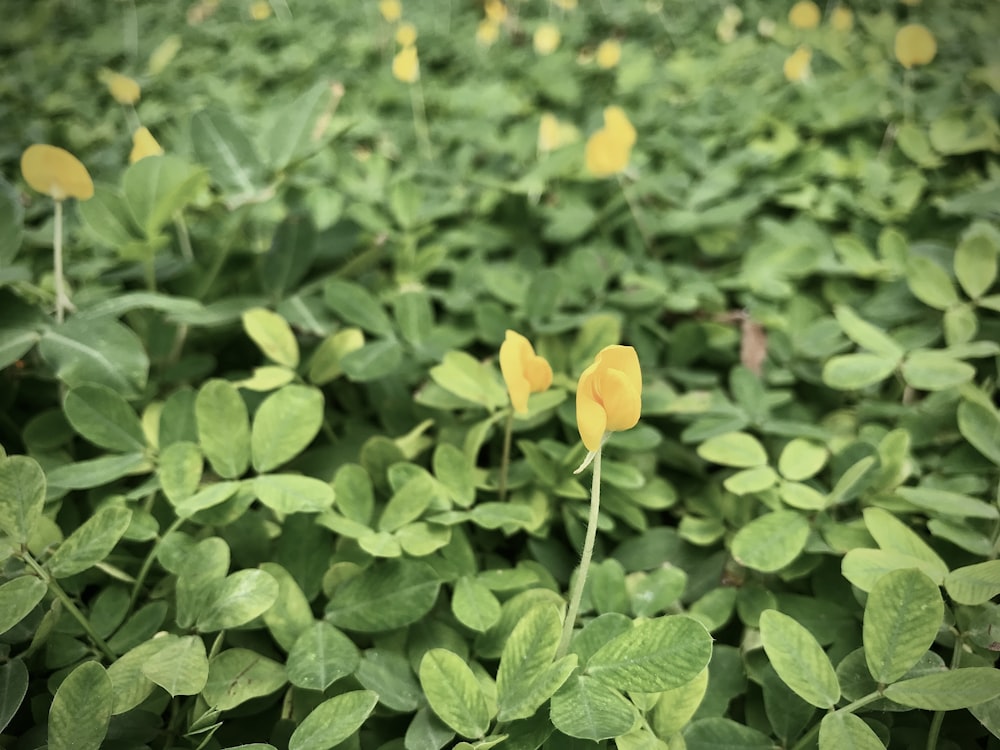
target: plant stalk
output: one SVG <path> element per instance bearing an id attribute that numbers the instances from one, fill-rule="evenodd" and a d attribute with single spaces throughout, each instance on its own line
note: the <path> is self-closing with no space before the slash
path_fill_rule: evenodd
<path id="1" fill-rule="evenodd" d="M 422 87 L 418 79 L 414 84 L 409 86 L 416 134 L 425 158 L 429 160 L 432 156 L 432 150 L 426 116 Z"/>
<path id="2" fill-rule="evenodd" d="M 506 419 L 500 470 L 498 481 L 498 498 L 500 502 L 504 502 L 506 498 L 508 473 L 509 468 L 514 414 L 513 408 L 511 408 Z"/>
<path id="3" fill-rule="evenodd" d="M 56 302 L 56 317 L 57 323 L 62 323 L 64 319 L 64 311 L 69 308 L 69 299 L 65 292 L 63 270 L 63 200 L 55 200 L 53 251 L 53 267 Z"/>

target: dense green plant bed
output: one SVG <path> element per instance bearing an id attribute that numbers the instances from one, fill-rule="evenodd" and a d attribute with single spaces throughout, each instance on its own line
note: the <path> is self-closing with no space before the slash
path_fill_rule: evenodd
<path id="1" fill-rule="evenodd" d="M 0 748 L 437 750 L 443 748 L 678 750 L 997 747 L 1000 736 L 1000 549 L 998 367 L 1000 360 L 1000 64 L 997 2 L 716 3 L 451 0 L 108 2 L 39 1 L 5 14 L 0 77 L 0 708 Z"/>

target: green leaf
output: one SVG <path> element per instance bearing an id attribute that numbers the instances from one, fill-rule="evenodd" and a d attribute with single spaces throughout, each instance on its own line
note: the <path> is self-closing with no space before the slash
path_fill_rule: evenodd
<path id="1" fill-rule="evenodd" d="M 863 513 L 866 527 L 881 549 L 909 555 L 923 561 L 934 572 L 929 575 L 939 586 L 948 572 L 948 567 L 938 554 L 911 528 L 888 511 L 881 508 L 872 507 L 864 509 Z"/>
<path id="2" fill-rule="evenodd" d="M 288 750 L 328 750 L 348 739 L 357 731 L 372 712 L 379 701 L 379 695 L 369 690 L 357 690 L 341 694 L 320 704 L 302 721 L 289 738 Z"/>
<path id="3" fill-rule="evenodd" d="M 578 330 L 576 338 L 571 346 L 569 354 L 570 372 L 578 373 L 591 364 L 596 355 L 606 346 L 618 344 L 621 340 L 622 330 L 622 323 L 619 316 L 611 314 L 597 314 L 588 317 Z"/>
<path id="4" fill-rule="evenodd" d="M 576 654 L 564 658 L 553 664 L 560 640 L 562 624 L 559 612 L 554 606 L 542 604 L 530 610 L 515 627 L 504 646 L 496 678 L 499 708 L 498 721 L 506 722 L 529 717 L 559 689 L 575 668 L 577 661 Z"/>
<path id="5" fill-rule="evenodd" d="M 241 648 L 233 648 L 221 652 L 210 660 L 209 678 L 201 695 L 209 706 L 220 711 L 229 710 L 250 700 L 268 695 L 282 688 L 287 682 L 286 674 L 284 665 L 263 656 L 255 651 Z"/>
<path id="6" fill-rule="evenodd" d="M 831 507 L 848 501 L 853 498 L 855 491 L 861 486 L 861 482 L 875 468 L 876 460 L 874 456 L 866 456 L 850 466 L 840 477 L 837 481 L 826 500 L 826 506 Z"/>
<path id="7" fill-rule="evenodd" d="M 404 291 L 393 298 L 394 316 L 404 339 L 413 346 L 419 347 L 426 343 L 431 335 L 434 323 L 434 315 L 430 296 L 426 291 L 420 290 Z"/>
<path id="8" fill-rule="evenodd" d="M 115 505 L 110 505 L 102 508 L 73 532 L 58 548 L 48 561 L 46 566 L 53 577 L 64 578 L 85 571 L 103 560 L 109 555 L 128 528 L 132 517 L 132 511 L 126 507 Z"/>
<path id="9" fill-rule="evenodd" d="M 365 343 L 364 335 L 360 328 L 350 327 L 340 330 L 323 340 L 313 353 L 309 366 L 308 379 L 315 385 L 323 385 L 332 381 L 343 373 L 341 362 L 346 355 L 363 347 Z"/>
<path id="10" fill-rule="evenodd" d="M 820 724 L 819 741 L 819 750 L 842 750 L 847 747 L 853 750 L 885 750 L 885 746 L 873 730 L 859 717 L 854 714 L 838 711 L 824 716 Z"/>
<path id="11" fill-rule="evenodd" d="M 18 623 L 32 611 L 43 599 L 48 589 L 45 583 L 40 579 L 30 575 L 23 575 L 0 585 L 0 634 L 4 633 Z"/>
<path id="12" fill-rule="evenodd" d="M 329 109 L 333 95 L 330 84 L 326 81 L 318 82 L 288 106 L 278 110 L 279 114 L 269 132 L 267 139 L 268 161 L 271 168 L 276 171 L 281 171 L 293 161 L 304 158 L 321 146 L 323 141 L 322 134 L 316 132 L 317 125 Z"/>
<path id="13" fill-rule="evenodd" d="M 493 368 L 480 362 L 467 353 L 459 351 L 450 351 L 444 355 L 442 363 L 430 369 L 430 376 L 436 383 L 449 392 L 469 402 L 480 405 L 492 410 L 508 404 L 508 397 L 505 387 L 498 382 Z"/>
<path id="14" fill-rule="evenodd" d="M 944 617 L 944 605 L 938 586 L 919 569 L 905 569 L 889 572 L 878 579 L 869 593 L 864 612 L 863 633 L 865 655 L 870 674 L 877 682 L 886 684 L 896 681 L 908 672 L 933 643 Z"/>
<path id="15" fill-rule="evenodd" d="M 110 720 L 113 697 L 111 680 L 103 667 L 94 661 L 87 661 L 74 669 L 59 686 L 52 700 L 48 721 L 48 749 L 53 750 L 99 750 L 106 736 Z"/>
<path id="16" fill-rule="evenodd" d="M 778 479 L 776 472 L 769 466 L 758 466 L 753 468 L 742 470 L 726 478 L 723 483 L 725 489 L 736 495 L 744 495 L 762 492 L 774 486 Z"/>
<path id="17" fill-rule="evenodd" d="M 367 471 L 361 466 L 357 464 L 345 464 L 338 471 L 334 479 L 335 504 L 347 519 L 366 526 L 370 523 L 374 509 L 374 491 L 371 479 Z"/>
<path id="18" fill-rule="evenodd" d="M 194 114 L 190 123 L 190 138 L 197 161 L 207 167 L 214 181 L 224 192 L 244 196 L 255 193 L 263 181 L 261 176 L 263 171 L 256 152 L 250 140 L 228 113 L 218 109 L 205 109 Z"/>
<path id="19" fill-rule="evenodd" d="M 982 404 L 972 401 L 964 401 L 959 405 L 957 414 L 959 429 L 963 437 L 977 450 L 995 464 L 1000 466 L 1000 417 L 997 412 Z"/>
<path id="20" fill-rule="evenodd" d="M 423 562 L 406 560 L 389 560 L 384 562 L 376 562 L 358 575 L 335 589 L 326 608 L 326 619 L 338 627 L 366 632 L 377 632 L 396 629 L 418 621 L 432 608 L 437 598 L 440 581 L 433 568 Z"/>
<path id="21" fill-rule="evenodd" d="M 201 490 L 179 502 L 174 504 L 174 510 L 179 518 L 189 518 L 199 512 L 216 506 L 228 500 L 244 486 L 240 481 L 225 481 L 208 485 Z"/>
<path id="22" fill-rule="evenodd" d="M 279 586 L 278 598 L 273 606 L 263 614 L 263 620 L 275 641 L 286 653 L 292 648 L 300 636 L 314 625 L 313 613 L 308 600 L 294 577 L 281 565 L 271 562 L 265 562 L 260 565 L 261 569 L 275 578 Z"/>
<path id="23" fill-rule="evenodd" d="M 327 622 L 316 622 L 303 632 L 297 639 L 289 652 L 287 664 L 289 682 L 301 688 L 322 691 L 338 680 L 353 673 L 358 669 L 361 659 L 359 650 L 349 638 Z"/>
<path id="24" fill-rule="evenodd" d="M 149 368 L 149 359 L 138 336 L 130 329 L 113 319 L 73 319 L 45 331 L 39 345 L 39 351 L 55 372 L 56 376 L 71 388 L 86 384 L 103 385 L 117 392 L 124 398 L 139 398 L 146 385 Z"/>
<path id="25" fill-rule="evenodd" d="M 125 197 L 117 187 L 107 185 L 97 184 L 92 199 L 77 203 L 77 212 L 95 237 L 102 243 L 118 251 L 142 240 L 142 230 L 136 224 Z"/>
<path id="26" fill-rule="evenodd" d="M 775 742 L 765 734 L 729 719 L 712 717 L 712 718 L 697 719 L 682 733 L 686 750 L 774 750 Z"/>
<path id="27" fill-rule="evenodd" d="M 309 216 L 297 213 L 290 213 L 275 230 L 269 249 L 260 260 L 258 267 L 258 276 L 261 286 L 271 299 L 277 301 L 292 295 L 313 264 L 318 249 L 316 228 Z M 289 302 L 285 304 L 302 304 Z"/>
<path id="28" fill-rule="evenodd" d="M 500 603 L 490 589 L 476 579 L 468 576 L 462 576 L 456 581 L 452 598 L 452 610 L 456 618 L 460 622 L 467 627 L 478 632 L 485 632 L 499 620 L 501 611 Z"/>
<path id="29" fill-rule="evenodd" d="M 945 579 L 944 584 L 949 595 L 956 603 L 973 606 L 987 603 L 1000 593 L 1000 560 L 989 560 L 984 562 L 961 567 L 949 572 Z"/>
<path id="30" fill-rule="evenodd" d="M 368 382 L 381 379 L 395 372 L 402 362 L 404 355 L 403 349 L 395 339 L 386 339 L 366 344 L 345 354 L 340 361 L 340 365 L 345 375 L 351 380 L 357 382 Z"/>
<path id="31" fill-rule="evenodd" d="M 87 489 L 111 483 L 125 476 L 142 471 L 149 471 L 151 467 L 147 458 L 142 452 L 120 455 L 109 455 L 94 459 L 63 465 L 47 472 L 48 487 L 63 489 Z"/>
<path id="32" fill-rule="evenodd" d="M 705 696 L 709 680 L 709 669 L 705 668 L 691 681 L 670 690 L 661 692 L 648 716 L 650 726 L 658 737 L 671 737 L 681 731 L 688 723 L 694 715 Z"/>
<path id="33" fill-rule="evenodd" d="M 46 477 L 36 460 L 26 456 L 11 456 L 0 460 L 0 530 L 11 537 L 17 544 L 27 544 L 36 527 L 41 516 L 46 494 Z"/>
<path id="34" fill-rule="evenodd" d="M 782 510 L 765 514 L 755 519 L 741 528 L 732 539 L 731 550 L 734 558 L 742 565 L 763 572 L 774 572 L 793 562 L 804 549 L 809 536 L 810 529 L 808 521 L 800 514 L 794 511 Z"/>
<path id="35" fill-rule="evenodd" d="M 834 356 L 824 364 L 822 375 L 823 382 L 828 386 L 839 390 L 858 390 L 879 383 L 890 375 L 898 365 L 897 359 L 874 354 L 858 353 Z"/>
<path id="36" fill-rule="evenodd" d="M 932 711 L 946 711 L 967 708 L 995 699 L 1000 695 L 1000 670 L 990 667 L 974 667 L 972 668 L 955 669 L 942 673 L 922 676 L 892 684 L 884 692 L 884 696 L 905 706 Z"/>
<path id="37" fill-rule="evenodd" d="M 943 390 L 961 385 L 972 380 L 977 372 L 973 366 L 939 351 L 922 350 L 910 353 L 902 364 L 902 374 L 908 385 L 921 390 L 934 391 Z"/>
<path id="38" fill-rule="evenodd" d="M 251 435 L 251 450 L 254 468 L 261 473 L 273 470 L 301 453 L 312 441 L 321 428 L 324 416 L 324 399 L 322 393 L 314 387 L 298 385 L 288 385 L 269 395 L 259 407 L 254 417 Z"/>
<path id="39" fill-rule="evenodd" d="M 433 454 L 433 469 L 435 477 L 448 491 L 453 502 L 463 508 L 468 508 L 475 502 L 475 468 L 473 464 L 462 450 L 448 443 L 439 443 Z"/>
<path id="40" fill-rule="evenodd" d="M 378 522 L 378 529 L 382 531 L 394 531 L 419 518 L 432 502 L 437 494 L 435 482 L 431 476 L 425 472 L 416 474 L 394 493 L 388 502 Z"/>
<path id="41" fill-rule="evenodd" d="M 197 636 L 180 636 L 168 635 L 169 643 L 142 664 L 142 672 L 149 680 L 162 687 L 172 696 L 185 695 L 196 695 L 202 691 L 206 685 L 209 674 L 209 664 L 203 640 Z"/>
<path id="42" fill-rule="evenodd" d="M 334 502 L 334 491 L 330 484 L 311 477 L 289 474 L 269 474 L 256 477 L 253 483 L 254 491 L 263 504 L 282 514 L 301 513 L 316 513 L 330 509 Z"/>
<path id="43" fill-rule="evenodd" d="M 160 638 L 144 641 L 127 652 L 111 665 L 107 670 L 113 686 L 113 696 L 112 715 L 118 715 L 131 710 L 143 702 L 155 690 L 155 684 L 143 674 L 142 668 L 146 661 L 168 644 L 167 640 Z"/>
<path id="44" fill-rule="evenodd" d="M 717 464 L 739 468 L 749 468 L 767 464 L 767 454 L 762 444 L 752 435 L 742 432 L 729 432 L 710 438 L 697 447 L 697 452 L 700 457 L 706 460 Z"/>
<path id="45" fill-rule="evenodd" d="M 641 621 L 600 648 L 586 663 L 587 674 L 610 687 L 625 691 L 653 692 L 671 689 L 692 681 L 707 665 L 712 653 L 712 638 L 702 624 L 690 617 L 675 615 Z"/>
<path id="46" fill-rule="evenodd" d="M 250 428 L 247 408 L 237 389 L 227 381 L 219 379 L 211 379 L 201 387 L 195 401 L 195 416 L 197 425 L 199 445 L 216 473 L 226 479 L 237 479 L 247 470 L 250 460 Z"/>
<path id="47" fill-rule="evenodd" d="M 238 387 L 259 392 L 270 392 L 288 384 L 296 379 L 295 371 L 283 366 L 263 366 L 254 368 L 251 376 L 236 383 Z"/>
<path id="48" fill-rule="evenodd" d="M 155 238 L 172 219 L 175 213 L 194 201 L 206 177 L 203 170 L 172 154 L 162 154 L 144 158 L 130 165 L 126 170 L 122 179 L 125 200 L 135 221 L 149 239 Z"/>
<path id="49" fill-rule="evenodd" d="M 761 613 L 759 622 L 761 639 L 765 652 L 778 675 L 796 694 L 808 703 L 820 708 L 832 708 L 840 698 L 840 688 L 835 671 L 827 655 L 811 633 L 794 619 L 776 610 L 766 610 Z"/>
<path id="50" fill-rule="evenodd" d="M 1000 232 L 989 223 L 980 221 L 973 224 L 963 235 L 955 252 L 954 265 L 956 276 L 963 289 L 970 298 L 978 299 L 992 286 L 997 277 L 998 269 L 998 255 L 1000 255 Z"/>
<path id="51" fill-rule="evenodd" d="M 97 446 L 113 451 L 124 452 L 140 452 L 146 449 L 146 442 L 140 421 L 132 408 L 116 391 L 100 385 L 81 385 L 68 391 L 63 402 L 63 409 L 67 419 L 76 432 Z"/>
<path id="52" fill-rule="evenodd" d="M 326 305 L 347 323 L 357 326 L 371 333 L 392 338 L 394 331 L 392 322 L 381 303 L 365 288 L 355 283 L 335 278 L 327 281 L 324 287 L 324 298 Z"/>
<path id="53" fill-rule="evenodd" d="M 392 710 L 403 712 L 413 712 L 426 701 L 408 660 L 405 656 L 398 652 L 373 648 L 365 651 L 355 676 L 362 686 L 377 693 L 381 704 Z"/>
<path id="54" fill-rule="evenodd" d="M 17 190 L 6 180 L 0 177 L 0 267 L 10 266 L 17 254 L 22 242 L 23 230 L 24 209 Z M 4 725 L 0 721 L 0 732 Z M 0 711 L 0 719 L 2 719 L 2 711 Z"/>
<path id="55" fill-rule="evenodd" d="M 422 522 L 409 523 L 392 534 L 399 544 L 403 552 L 413 557 L 423 557 L 429 555 L 447 545 L 451 539 L 451 529 L 446 526 Z"/>
<path id="56" fill-rule="evenodd" d="M 2 733 L 19 709 L 26 694 L 29 683 L 29 676 L 28 671 L 22 659 L 12 659 L 0 664 L 0 733 Z"/>
<path id="57" fill-rule="evenodd" d="M 552 699 L 550 713 L 551 721 L 559 731 L 571 737 L 596 741 L 620 736 L 630 732 L 638 717 L 638 713 L 634 705 L 622 696 L 620 692 L 593 678 L 583 675 L 578 675 L 568 680 Z"/>
<path id="58" fill-rule="evenodd" d="M 188 441 L 178 441 L 171 444 L 161 451 L 157 471 L 161 487 L 167 498 L 175 507 L 195 494 L 201 481 L 204 468 L 204 464 L 201 452 L 196 444 Z"/>
<path id="59" fill-rule="evenodd" d="M 825 464 L 829 455 L 826 448 L 811 441 L 800 438 L 795 438 L 786 445 L 779 458 L 778 467 L 779 473 L 786 479 L 798 482 L 815 476 Z"/>
<path id="60" fill-rule="evenodd" d="M 945 310 L 954 305 L 959 303 L 960 299 L 947 272 L 939 265 L 927 257 L 915 255 L 910 255 L 906 261 L 906 272 L 907 282 L 913 295 L 927 306 L 940 310 Z"/>
<path id="61" fill-rule="evenodd" d="M 485 696 L 475 675 L 463 659 L 451 651 L 443 648 L 434 648 L 424 653 L 418 672 L 419 679 L 430 707 L 441 720 L 460 735 L 471 738 L 484 737 L 492 717 Z"/>
<path id="62" fill-rule="evenodd" d="M 297 367 L 299 362 L 299 350 L 298 343 L 291 328 L 284 318 L 276 313 L 264 308 L 257 307 L 245 311 L 242 316 L 243 327 L 248 335 L 268 358 L 277 363 L 293 369 Z"/>
<path id="63" fill-rule="evenodd" d="M 859 346 L 875 354 L 898 361 L 905 354 L 904 350 L 898 343 L 882 330 L 869 323 L 856 314 L 853 309 L 845 305 L 836 305 L 834 311 L 837 320 L 846 335 Z"/>
<path id="64" fill-rule="evenodd" d="M 967 518 L 978 518 L 990 520 L 994 520 L 1000 517 L 1000 511 L 993 505 L 959 493 L 927 487 L 897 487 L 895 493 L 911 504 L 934 514 Z"/>
<path id="65" fill-rule="evenodd" d="M 938 566 L 920 558 L 894 550 L 856 548 L 848 551 L 842 562 L 842 573 L 849 582 L 863 591 L 870 591 L 880 578 L 891 571 L 910 568 L 917 568 L 938 584 L 943 583 L 944 575 Z"/>
<path id="66" fill-rule="evenodd" d="M 778 491 L 782 501 L 787 505 L 801 510 L 820 510 L 826 507 L 827 499 L 824 495 L 809 485 L 796 482 L 782 481 L 779 486 Z"/>
<path id="67" fill-rule="evenodd" d="M 234 628 L 247 623 L 265 612 L 277 601 L 279 589 L 277 581 L 270 575 L 262 570 L 247 569 L 238 571 L 213 584 L 211 593 L 208 597 L 208 606 L 198 617 L 196 626 L 199 631 L 205 633 Z"/>

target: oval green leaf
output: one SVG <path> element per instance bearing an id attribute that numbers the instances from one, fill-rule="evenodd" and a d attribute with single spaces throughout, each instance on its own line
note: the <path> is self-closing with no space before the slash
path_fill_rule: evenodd
<path id="1" fill-rule="evenodd" d="M 104 668 L 96 662 L 88 661 L 75 668 L 57 689 L 49 711 L 48 732 L 48 749 L 53 750 L 99 750 L 106 735 L 110 719 L 113 699 L 111 680 Z"/>
<path id="2" fill-rule="evenodd" d="M 810 533 L 809 523 L 800 513 L 782 510 L 766 514 L 752 521 L 739 530 L 732 539 L 731 550 L 734 557 L 740 564 L 758 571 L 771 572 L 781 569 L 795 560 L 804 549 Z"/>
<path id="3" fill-rule="evenodd" d="M 254 468 L 259 472 L 268 472 L 285 463 L 299 454 L 310 444 L 321 428 L 324 416 L 324 397 L 317 388 L 299 385 L 288 385 L 269 395 L 259 407 L 254 417 L 251 438 L 251 451 Z"/>
<path id="4" fill-rule="evenodd" d="M 379 700 L 379 695 L 369 690 L 357 690 L 341 694 L 322 703 L 313 710 L 294 731 L 288 742 L 288 750 L 328 750 L 345 741 L 358 730 L 374 709 Z"/>
<path id="5" fill-rule="evenodd" d="M 761 639 L 765 652 L 781 680 L 806 702 L 819 708 L 832 708 L 840 698 L 840 688 L 835 671 L 827 655 L 811 633 L 794 619 L 775 610 L 766 610 L 760 614 L 759 622 Z"/>
<path id="6" fill-rule="evenodd" d="M 753 436 L 744 432 L 730 432 L 710 438 L 697 447 L 697 452 L 704 460 L 725 466 L 740 468 L 749 468 L 759 466 L 767 463 L 767 454 L 762 444 Z"/>
<path id="7" fill-rule="evenodd" d="M 418 673 L 419 679 L 431 709 L 443 722 L 462 736 L 476 738 L 484 736 L 492 718 L 486 698 L 474 673 L 460 656 L 444 648 L 435 648 L 426 652 L 421 661 Z"/>

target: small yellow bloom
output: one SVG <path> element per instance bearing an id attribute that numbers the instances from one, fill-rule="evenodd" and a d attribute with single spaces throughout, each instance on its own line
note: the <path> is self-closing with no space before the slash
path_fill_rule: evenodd
<path id="1" fill-rule="evenodd" d="M 936 55 L 937 47 L 935 38 L 930 30 L 920 24 L 909 24 L 899 29 L 896 35 L 894 49 L 896 58 L 904 68 L 910 69 L 915 66 L 927 64 L 933 60 Z"/>
<path id="2" fill-rule="evenodd" d="M 105 69 L 100 72 L 100 79 L 104 82 L 112 96 L 119 103 L 125 105 L 132 105 L 139 100 L 141 93 L 141 88 L 137 81 L 129 77 L 119 73 Z"/>
<path id="3" fill-rule="evenodd" d="M 568 11 L 576 9 L 578 5 L 578 0 L 553 0 L 553 4 L 554 4 L 561 9 Z"/>
<path id="4" fill-rule="evenodd" d="M 541 118 L 538 135 L 538 151 L 544 153 L 552 151 L 579 140 L 579 131 L 572 124 L 560 122 L 552 113 L 544 113 Z"/>
<path id="5" fill-rule="evenodd" d="M 628 165 L 632 148 L 636 140 L 636 131 L 621 108 L 615 105 L 604 109 L 604 126 L 592 134 L 588 140 L 585 149 L 585 162 L 587 170 L 596 177 L 607 177 L 624 171 Z"/>
<path id="6" fill-rule="evenodd" d="M 607 432 L 628 430 L 637 424 L 641 411 L 641 370 L 635 349 L 630 346 L 615 345 L 606 347 L 598 353 L 593 364 L 582 373 L 577 386 L 576 407 L 578 428 L 585 447 L 591 452 L 599 449 Z"/>
<path id="7" fill-rule="evenodd" d="M 837 5 L 832 11 L 830 17 L 830 25 L 835 31 L 842 32 L 849 32 L 853 27 L 853 13 L 848 7 L 841 5 Z"/>
<path id="8" fill-rule="evenodd" d="M 61 148 L 45 144 L 34 144 L 25 150 L 21 158 L 21 169 L 24 179 L 33 189 L 58 201 L 71 197 L 80 200 L 89 200 L 94 194 L 93 182 L 85 166 L 72 154 Z"/>
<path id="9" fill-rule="evenodd" d="M 149 156 L 159 155 L 164 153 L 163 149 L 146 127 L 140 127 L 133 133 L 132 140 L 133 146 L 129 158 L 130 164 L 138 161 Z"/>
<path id="10" fill-rule="evenodd" d="M 558 47 L 561 40 L 561 34 L 558 27 L 552 23 L 547 22 L 540 25 L 536 30 L 533 37 L 533 43 L 536 53 L 543 56 L 553 53 Z"/>
<path id="11" fill-rule="evenodd" d="M 261 21 L 269 18 L 272 14 L 272 8 L 270 4 L 267 0 L 257 0 L 251 4 L 249 11 L 251 18 L 256 21 Z"/>
<path id="12" fill-rule="evenodd" d="M 399 25 L 395 34 L 395 41 L 401 46 L 405 47 L 414 45 L 417 38 L 417 32 L 416 28 L 412 23 L 404 22 Z"/>
<path id="13" fill-rule="evenodd" d="M 487 18 L 481 21 L 478 25 L 476 33 L 476 39 L 479 44 L 486 47 L 492 46 L 498 40 L 500 28 L 498 24 Z"/>
<path id="14" fill-rule="evenodd" d="M 603 69 L 610 69 L 615 67 L 619 64 L 621 57 L 621 44 L 616 40 L 610 39 L 604 41 L 598 46 L 595 57 L 598 66 Z"/>
<path id="15" fill-rule="evenodd" d="M 162 41 L 150 55 L 147 67 L 147 72 L 154 76 L 159 74 L 174 58 L 180 49 L 182 45 L 181 37 L 176 34 L 171 34 Z"/>
<path id="16" fill-rule="evenodd" d="M 810 49 L 805 46 L 801 46 L 785 60 L 783 67 L 784 77 L 791 82 L 801 82 L 807 80 L 811 75 L 811 70 L 810 66 L 812 54 Z"/>
<path id="17" fill-rule="evenodd" d="M 392 65 L 392 74 L 399 80 L 406 83 L 414 83 L 419 79 L 420 71 L 417 50 L 415 46 L 406 46 L 395 55 Z"/>
<path id="18" fill-rule="evenodd" d="M 817 27 L 820 21 L 821 16 L 819 7 L 811 0 L 799 0 L 790 10 L 788 16 L 789 23 L 794 27 L 800 29 L 812 29 Z"/>
<path id="19" fill-rule="evenodd" d="M 504 341 L 500 348 L 499 356 L 501 371 L 509 393 L 514 411 L 520 413 L 526 413 L 528 398 L 531 393 L 538 393 L 548 389 L 552 381 L 552 370 L 547 360 L 536 354 L 531 344 L 527 338 L 512 330 L 507 330 Z"/>
<path id="20" fill-rule="evenodd" d="M 508 9 L 505 3 L 500 0 L 486 0 L 484 7 L 484 11 L 488 20 L 495 24 L 501 24 L 508 18 Z"/>
<path id="21" fill-rule="evenodd" d="M 380 0 L 378 4 L 379 11 L 385 21 L 393 23 L 399 20 L 402 16 L 402 5 L 400 0 Z"/>

